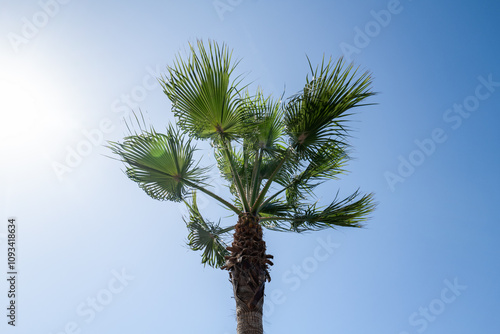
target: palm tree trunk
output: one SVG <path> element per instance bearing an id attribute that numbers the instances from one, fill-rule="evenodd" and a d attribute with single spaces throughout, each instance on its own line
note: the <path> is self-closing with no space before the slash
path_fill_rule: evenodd
<path id="1" fill-rule="evenodd" d="M 262 316 L 263 314 L 264 292 L 265 281 L 270 281 L 268 267 L 273 263 L 268 259 L 273 257 L 265 253 L 266 248 L 265 243 L 262 238 L 262 229 L 259 223 L 259 218 L 249 214 L 244 214 L 239 217 L 238 222 L 235 227 L 234 240 L 231 247 L 226 248 L 232 253 L 226 259 L 226 265 L 222 268 L 228 270 L 233 287 L 233 290 L 236 303 L 237 327 L 237 334 L 263 334 Z"/>

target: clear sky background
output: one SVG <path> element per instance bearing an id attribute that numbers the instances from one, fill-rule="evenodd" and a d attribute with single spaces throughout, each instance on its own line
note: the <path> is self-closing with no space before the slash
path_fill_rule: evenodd
<path id="1" fill-rule="evenodd" d="M 106 140 L 120 140 L 126 132 L 122 117 L 140 109 L 159 131 L 173 119 L 170 103 L 155 80 L 188 44 L 202 38 L 227 43 L 241 61 L 238 71 L 244 73 L 253 90 L 259 84 L 266 93 L 292 95 L 303 86 L 308 69 L 306 55 L 316 64 L 324 56 L 342 56 L 374 74 L 375 106 L 361 108 L 352 121 L 354 157 L 349 166 L 350 173 L 337 182 L 328 183 L 318 190 L 320 200 L 330 200 L 340 187 L 342 195 L 358 189 L 375 193 L 379 205 L 365 229 L 342 229 L 299 235 L 265 232 L 269 253 L 275 256 L 271 283 L 266 286 L 265 329 L 267 333 L 384 334 L 445 333 L 498 333 L 500 305 L 499 237 L 500 135 L 500 49 L 498 40 L 500 5 L 495 1 L 264 1 L 260 0 L 114 1 L 0 1 L 0 269 L 0 332 L 29 334 L 84 333 L 196 333 L 227 334 L 235 332 L 235 307 L 227 272 L 200 265 L 200 256 L 185 246 L 187 234 L 180 204 L 152 200 L 122 173 L 122 164 L 105 156 L 109 151 L 103 146 Z M 8 217 L 18 218 L 18 315 L 16 328 L 7 325 L 6 238 Z M 207 199 L 199 203 L 204 213 L 213 220 L 223 217 L 224 224 L 235 224 L 235 218 Z M 216 193 L 227 194 L 215 178 Z"/>

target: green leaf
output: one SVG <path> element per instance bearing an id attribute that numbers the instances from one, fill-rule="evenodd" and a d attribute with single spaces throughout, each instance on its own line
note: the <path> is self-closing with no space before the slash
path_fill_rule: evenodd
<path id="1" fill-rule="evenodd" d="M 306 84 L 303 90 L 288 100 L 285 106 L 285 118 L 286 130 L 292 146 L 302 157 L 307 159 L 325 144 L 346 145 L 345 138 L 348 130 L 345 125 L 346 117 L 350 116 L 349 110 L 365 104 L 361 104 L 365 99 L 374 94 L 371 90 L 371 79 L 370 74 L 366 72 L 358 76 L 352 65 L 346 66 L 342 59 L 333 64 L 331 58 L 326 64 L 324 59 L 321 66 L 311 70 L 312 78 L 306 77 Z"/>
<path id="2" fill-rule="evenodd" d="M 166 135 L 156 132 L 153 128 L 140 134 L 136 134 L 126 137 L 123 143 L 110 142 L 109 148 L 125 163 L 127 176 L 134 181 L 151 197 L 158 200 L 182 201 L 187 192 L 186 182 L 202 184 L 205 179 L 206 168 L 199 168 L 193 159 L 194 148 L 190 139 L 186 140 L 180 132 L 169 125 Z"/>
<path id="3" fill-rule="evenodd" d="M 287 178 L 280 180 L 282 185 L 286 186 L 286 195 L 287 201 L 290 205 L 304 199 L 308 196 L 314 196 L 313 193 L 314 188 L 329 179 L 336 179 L 338 175 L 344 172 L 344 166 L 349 158 L 344 148 L 339 145 L 326 144 L 311 154 L 302 171 L 291 178 L 289 173 Z"/>
<path id="4" fill-rule="evenodd" d="M 270 221 L 275 223 L 270 225 L 269 229 L 280 231 L 294 232 L 315 231 L 339 226 L 344 227 L 362 227 L 361 223 L 368 219 L 368 215 L 373 211 L 376 205 L 373 200 L 373 194 L 368 194 L 364 195 L 359 198 L 360 194 L 357 190 L 355 193 L 342 200 L 335 199 L 331 204 L 324 208 L 319 208 L 316 204 L 310 205 L 303 205 L 295 211 L 295 215 L 290 213 L 286 216 L 270 216 L 261 218 L 263 225 L 267 227 L 264 222 Z M 284 226 L 285 221 L 289 223 L 288 227 Z"/>
<path id="5" fill-rule="evenodd" d="M 247 115 L 245 118 L 246 122 L 245 127 L 248 130 L 246 136 L 244 137 L 247 142 L 251 143 L 250 148 L 255 151 L 261 149 L 270 156 L 274 156 L 276 151 L 284 151 L 284 143 L 282 139 L 285 130 L 283 120 L 283 110 L 281 104 L 281 100 L 274 100 L 271 96 L 265 97 L 260 89 L 254 96 L 250 96 L 248 92 L 241 102 L 241 106 Z"/>
<path id="6" fill-rule="evenodd" d="M 261 206 L 259 213 L 260 216 L 265 217 L 276 216 L 287 217 L 289 214 L 293 209 L 285 202 L 280 199 L 279 199 L 268 202 L 265 205 Z"/>
<path id="7" fill-rule="evenodd" d="M 193 195 L 191 204 L 185 202 L 189 210 L 189 219 L 183 218 L 189 231 L 188 240 L 188 246 L 195 251 L 202 250 L 202 263 L 207 264 L 218 269 L 225 264 L 225 256 L 229 255 L 229 251 L 226 249 L 227 245 L 222 239 L 223 237 L 228 235 L 228 232 L 234 229 L 234 226 L 223 228 L 220 227 L 220 223 L 214 223 L 204 219 L 200 213 L 196 201 L 196 192 Z"/>
<path id="8" fill-rule="evenodd" d="M 187 60 L 178 57 L 172 67 L 167 67 L 168 74 L 160 79 L 164 92 L 172 102 L 172 110 L 177 118 L 179 127 L 192 136 L 199 139 L 210 138 L 236 138 L 244 131 L 243 124 L 244 115 L 239 107 L 239 97 L 238 78 L 231 80 L 237 61 L 234 65 L 231 61 L 231 53 L 225 45 L 220 46 L 214 42 L 208 42 L 208 51 L 203 42 L 198 41 L 196 49 L 190 44 L 190 54 Z"/>
<path id="9" fill-rule="evenodd" d="M 316 204 L 310 206 L 303 209 L 292 218 L 294 218 L 291 224 L 291 229 L 298 231 L 304 230 L 311 231 L 320 230 L 337 226 L 348 227 L 362 227 L 361 223 L 367 219 L 369 214 L 374 210 L 375 204 L 373 201 L 373 194 L 367 194 L 358 199 L 355 199 L 361 194 L 357 191 L 343 200 L 338 201 L 336 197 L 332 203 L 325 208 L 317 208 Z"/>

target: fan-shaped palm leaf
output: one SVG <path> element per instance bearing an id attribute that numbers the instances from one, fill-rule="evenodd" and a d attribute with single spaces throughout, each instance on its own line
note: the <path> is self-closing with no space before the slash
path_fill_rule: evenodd
<path id="1" fill-rule="evenodd" d="M 141 188 L 150 196 L 159 200 L 181 201 L 187 192 L 188 183 L 204 184 L 206 169 L 198 167 L 193 158 L 195 148 L 191 144 L 191 140 L 187 140 L 179 131 L 170 126 L 165 134 L 158 133 L 153 128 L 139 135 L 133 135 L 126 137 L 123 143 L 111 142 L 110 147 L 113 153 L 117 154 L 126 165 L 126 173 L 129 178 L 138 183 Z"/>
<path id="2" fill-rule="evenodd" d="M 234 229 L 234 226 L 223 228 L 220 227 L 220 222 L 218 223 L 211 222 L 203 218 L 198 208 L 196 201 L 196 193 L 193 194 L 191 204 L 185 202 L 189 211 L 189 219 L 184 218 L 184 219 L 189 230 L 188 241 L 188 245 L 191 249 L 196 251 L 199 250 L 203 251 L 202 256 L 202 263 L 207 264 L 213 267 L 219 268 L 223 266 L 225 262 L 225 258 L 229 253 L 226 248 L 227 246 L 223 239 L 224 236 L 228 236 L 228 232 Z"/>
<path id="3" fill-rule="evenodd" d="M 252 144 L 247 147 L 255 151 L 261 149 L 265 153 L 272 156 L 274 151 L 284 149 L 283 145 L 282 136 L 284 131 L 283 116 L 283 111 L 281 107 L 281 100 L 274 100 L 271 96 L 265 97 L 260 89 L 255 96 L 251 96 L 247 93 L 245 97 L 241 100 L 241 106 L 247 115 L 245 118 L 246 122 L 245 126 L 247 130 L 246 141 Z"/>
<path id="4" fill-rule="evenodd" d="M 285 117 L 286 131 L 290 138 L 290 143 L 304 158 L 308 158 L 318 149 L 328 143 L 338 143 L 345 144 L 343 137 L 347 134 L 344 124 L 345 118 L 350 115 L 349 110 L 360 105 L 368 97 L 374 94 L 371 90 L 371 77 L 367 71 L 357 77 L 357 70 L 353 70 L 352 65 L 345 66 L 344 62 L 341 58 L 337 63 L 333 64 L 331 60 L 327 63 L 323 62 L 321 66 L 311 70 L 312 78 L 306 77 L 306 84 L 302 92 L 289 99 L 285 106 Z"/>
<path id="5" fill-rule="evenodd" d="M 231 53 L 225 45 L 220 46 L 216 43 L 208 42 L 208 51 L 202 41 L 197 41 L 198 51 L 190 44 L 191 53 L 187 60 L 177 58 L 173 67 L 168 67 L 168 74 L 160 80 L 165 93 L 172 102 L 172 110 L 178 119 L 178 125 L 184 130 L 196 138 L 231 138 L 238 137 L 242 130 L 244 114 L 238 106 L 240 88 L 238 88 L 238 77 L 234 80 L 230 79 L 237 64 L 231 62 Z"/>

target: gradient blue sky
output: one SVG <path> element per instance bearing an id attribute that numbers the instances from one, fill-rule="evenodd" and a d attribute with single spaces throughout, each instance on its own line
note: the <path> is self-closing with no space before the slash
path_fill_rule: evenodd
<path id="1" fill-rule="evenodd" d="M 306 55 L 317 64 L 323 55 L 344 56 L 374 74 L 375 106 L 365 107 L 352 119 L 354 159 L 349 166 L 351 172 L 338 182 L 328 183 L 317 192 L 321 200 L 329 200 L 339 187 L 344 195 L 357 189 L 375 193 L 379 206 L 365 229 L 343 229 L 300 235 L 265 232 L 269 253 L 275 256 L 271 283 L 266 286 L 266 333 L 343 333 L 356 334 L 473 333 L 496 334 L 499 327 L 499 213 L 494 211 L 499 201 L 500 50 L 498 41 L 500 4 L 493 1 L 285 1 L 232 0 L 210 1 L 81 1 L 28 1 L 0 2 L 0 267 L 5 269 L 7 217 L 16 216 L 18 223 L 19 310 L 16 330 L 6 324 L 5 310 L 0 315 L 2 333 L 56 334 L 61 333 L 195 333 L 227 334 L 235 332 L 235 308 L 227 272 L 202 267 L 199 255 L 185 247 L 187 233 L 179 204 L 153 201 L 121 172 L 122 164 L 106 157 L 105 140 L 120 140 L 125 132 L 122 116 L 141 107 L 157 130 L 173 120 L 168 100 L 154 80 L 190 42 L 208 38 L 227 43 L 241 63 L 238 70 L 267 93 L 291 95 L 301 88 L 308 70 Z M 214 220 L 229 214 L 208 200 L 201 203 L 204 213 Z M 7 281 L 0 280 L 0 309 L 6 310 Z M 84 157 L 71 156 L 80 149 Z M 234 217 L 222 220 L 234 224 Z"/>

